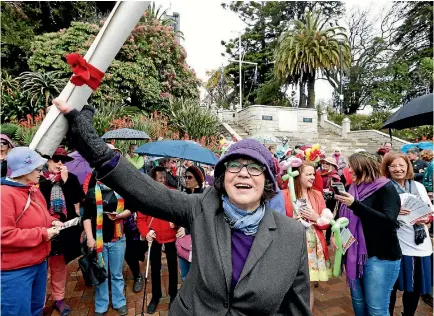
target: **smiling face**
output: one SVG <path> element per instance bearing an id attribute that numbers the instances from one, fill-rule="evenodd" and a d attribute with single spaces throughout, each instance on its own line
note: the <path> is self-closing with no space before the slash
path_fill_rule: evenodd
<path id="1" fill-rule="evenodd" d="M 239 172 L 230 172 L 229 170 L 235 171 L 235 169 L 227 168 L 224 175 L 224 188 L 231 202 L 238 207 L 247 211 L 252 211 L 257 209 L 261 202 L 261 198 L 264 192 L 265 180 L 265 176 L 264 172 L 258 175 L 253 176 L 248 172 L 247 168 L 243 166 Z M 256 164 L 254 165 L 250 165 L 250 170 L 256 166 L 264 171 L 262 166 L 255 161 L 250 159 L 243 159 L 241 158 L 234 161 L 243 165 Z"/>
<path id="2" fill-rule="evenodd" d="M 328 163 L 322 163 L 321 165 L 321 169 L 324 171 L 329 171 L 331 165 Z"/>
<path id="3" fill-rule="evenodd" d="M 409 166 L 407 165 L 406 161 L 402 158 L 398 158 L 394 160 L 393 160 L 391 164 L 388 167 L 391 178 L 396 181 L 399 182 L 406 179 Z"/>
<path id="4" fill-rule="evenodd" d="M 159 183 L 164 184 L 166 183 L 166 172 L 162 171 L 157 171 L 155 174 L 155 181 Z"/>
<path id="5" fill-rule="evenodd" d="M 61 167 L 65 166 L 61 160 L 54 159 L 50 159 L 47 161 L 48 171 L 51 173 L 56 174 L 60 172 Z"/>
<path id="6" fill-rule="evenodd" d="M 314 167 L 310 166 L 305 166 L 307 167 L 304 167 L 300 175 L 299 174 L 301 186 L 306 189 L 312 188 L 313 185 L 315 180 L 315 171 Z"/>

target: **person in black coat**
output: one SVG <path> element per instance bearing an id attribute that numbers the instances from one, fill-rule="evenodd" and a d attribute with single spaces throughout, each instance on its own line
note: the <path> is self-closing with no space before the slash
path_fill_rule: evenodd
<path id="1" fill-rule="evenodd" d="M 41 179 L 40 184 L 40 189 L 46 201 L 48 210 L 52 216 L 57 218 L 62 222 L 66 222 L 79 216 L 80 212 L 80 203 L 84 197 L 84 193 L 77 177 L 68 171 L 64 163 L 74 160 L 68 156 L 66 150 L 62 148 L 58 148 L 52 156 L 48 159 L 47 164 L 48 170 Z M 68 315 L 71 311 L 70 307 L 64 302 L 65 288 L 67 277 L 67 270 L 66 265 L 71 261 L 81 255 L 80 241 L 80 237 L 82 230 L 80 225 L 76 225 L 65 229 L 55 238 L 52 239 L 51 248 L 52 248 L 48 262 L 51 274 L 52 295 L 55 301 L 55 307 L 61 315 Z"/>

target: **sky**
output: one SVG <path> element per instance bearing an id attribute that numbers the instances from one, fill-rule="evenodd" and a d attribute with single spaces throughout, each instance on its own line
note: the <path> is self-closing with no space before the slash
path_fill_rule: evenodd
<path id="1" fill-rule="evenodd" d="M 220 55 L 225 49 L 221 44 L 222 40 L 226 41 L 237 36 L 244 28 L 245 24 L 240 20 L 236 14 L 221 7 L 221 1 L 209 0 L 205 1 L 193 0 L 161 0 L 156 2 L 157 6 L 161 5 L 163 9 L 169 9 L 168 13 L 177 12 L 180 14 L 180 29 L 184 35 L 184 40 L 180 40 L 187 53 L 187 62 L 195 71 L 200 80 L 207 81 L 206 71 L 216 69 L 229 62 Z M 378 0 L 374 2 L 362 1 L 344 1 L 347 11 L 358 7 L 362 9 L 369 8 L 372 12 L 373 17 L 377 16 L 386 7 L 390 6 L 392 2 L 387 1 Z M 317 102 L 330 100 L 333 91 L 330 85 L 324 80 L 317 80 L 316 87 L 316 96 Z"/>

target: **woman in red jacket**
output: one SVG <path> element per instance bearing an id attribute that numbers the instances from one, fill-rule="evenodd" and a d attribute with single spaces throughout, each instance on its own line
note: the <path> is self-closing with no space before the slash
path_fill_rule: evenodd
<path id="1" fill-rule="evenodd" d="M 170 296 L 170 304 L 173 302 L 177 294 L 178 272 L 178 264 L 175 243 L 177 236 L 177 228 L 172 224 L 166 221 L 138 213 L 137 226 L 141 235 L 146 237 L 147 241 L 153 244 L 150 249 L 151 276 L 152 284 L 152 297 L 146 312 L 153 315 L 162 296 L 161 285 L 161 263 L 162 247 L 164 244 L 167 261 L 169 276 L 169 288 L 168 293 Z M 164 166 L 156 167 L 151 170 L 151 177 L 156 181 L 164 185 L 166 182 L 166 170 Z"/>
<path id="2" fill-rule="evenodd" d="M 47 257 L 50 252 L 50 239 L 59 233 L 59 229 L 63 224 L 49 215 L 43 195 L 34 185 L 38 183 L 42 172 L 42 167 L 47 161 L 34 151 L 26 147 L 16 147 L 8 153 L 8 164 L 11 171 L 10 178 L 1 178 L 1 204 L 2 208 L 1 217 L 1 315 L 41 315 L 45 302 L 47 275 Z"/>
<path id="3" fill-rule="evenodd" d="M 300 175 L 295 178 L 295 193 L 297 201 L 290 212 L 286 211 L 288 216 L 300 219 L 306 228 L 309 271 L 311 284 L 310 291 L 310 307 L 312 311 L 314 300 L 314 295 L 313 286 L 318 281 L 327 281 L 332 275 L 331 265 L 327 246 L 323 231 L 330 226 L 317 224 L 318 219 L 320 218 L 321 214 L 326 207 L 322 192 L 312 188 L 315 181 L 315 170 L 313 165 L 307 162 L 304 162 L 298 169 Z"/>

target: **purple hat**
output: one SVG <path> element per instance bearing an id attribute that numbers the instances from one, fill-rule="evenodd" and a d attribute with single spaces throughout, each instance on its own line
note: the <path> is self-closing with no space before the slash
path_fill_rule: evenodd
<path id="1" fill-rule="evenodd" d="M 214 178 L 216 179 L 222 175 L 225 171 L 224 163 L 232 159 L 243 157 L 252 159 L 258 162 L 266 167 L 265 174 L 268 179 L 272 182 L 274 191 L 277 191 L 277 185 L 276 180 L 274 174 L 274 168 L 273 157 L 269 150 L 261 143 L 254 139 L 244 139 L 231 145 L 224 155 L 218 162 L 215 167 Z"/>
<path id="2" fill-rule="evenodd" d="M 8 142 L 9 143 L 9 147 L 12 148 L 16 147 L 15 146 L 10 138 L 5 134 L 0 134 L 0 140 L 4 140 Z"/>

